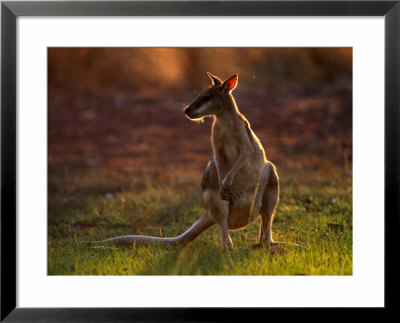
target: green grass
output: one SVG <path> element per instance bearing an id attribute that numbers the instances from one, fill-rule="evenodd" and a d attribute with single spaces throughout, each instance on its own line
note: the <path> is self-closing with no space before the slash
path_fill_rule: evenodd
<path id="1" fill-rule="evenodd" d="M 296 173 L 281 171 L 281 197 L 273 227 L 274 240 L 297 243 L 301 247 L 285 246 L 285 254 L 271 254 L 264 248 L 255 250 L 250 247 L 258 242 L 258 222 L 251 223 L 247 228 L 230 233 L 236 249 L 229 251 L 221 251 L 218 227 L 214 226 L 205 232 L 193 242 L 183 247 L 141 246 L 95 249 L 88 242 L 120 235 L 135 234 L 174 236 L 186 230 L 203 212 L 200 190 L 201 174 L 176 170 L 160 179 L 143 176 L 132 177 L 92 175 L 53 179 L 49 183 L 48 226 L 48 275 L 352 275 L 352 179 L 340 171 L 326 175 L 311 171 Z"/>

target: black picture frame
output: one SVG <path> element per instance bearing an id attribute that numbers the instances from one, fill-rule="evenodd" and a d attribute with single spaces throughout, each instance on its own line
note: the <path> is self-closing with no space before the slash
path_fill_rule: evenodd
<path id="1" fill-rule="evenodd" d="M 220 321 L 242 321 L 241 315 L 244 314 L 254 318 L 271 314 L 275 309 L 236 309 L 216 308 L 212 309 L 176 308 L 78 308 L 16 308 L 17 293 L 16 288 L 16 152 L 16 40 L 17 35 L 16 20 L 19 16 L 384 16 L 385 22 L 385 194 L 385 310 L 396 309 L 396 300 L 393 291 L 398 285 L 399 279 L 394 262 L 398 256 L 396 237 L 399 233 L 399 216 L 400 196 L 399 192 L 400 166 L 399 132 L 400 108 L 400 0 L 392 1 L 379 1 L 137 1 L 103 1 L 61 2 L 49 1 L 43 2 L 5 1 L 1 3 L 1 322 L 84 322 L 88 321 L 105 322 L 149 321 L 153 322 Z M 374 243 L 372 235 L 370 243 Z"/>

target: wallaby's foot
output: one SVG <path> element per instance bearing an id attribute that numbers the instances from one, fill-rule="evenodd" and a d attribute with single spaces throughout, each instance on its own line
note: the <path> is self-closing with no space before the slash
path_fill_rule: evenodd
<path id="1" fill-rule="evenodd" d="M 224 251 L 225 250 L 229 250 L 229 251 L 234 249 L 233 243 L 231 242 L 226 244 L 221 245 L 221 249 Z"/>
<path id="2" fill-rule="evenodd" d="M 234 250 L 235 250 L 235 247 L 232 245 L 226 246 L 228 245 L 223 246 L 223 244 L 220 249 L 220 252 L 225 253 L 229 253 Z"/>
<path id="3" fill-rule="evenodd" d="M 281 247 L 276 245 L 274 246 L 270 244 L 257 244 L 252 247 L 254 249 L 260 249 L 267 254 L 272 255 L 281 255 L 281 256 L 285 255 L 287 251 L 286 248 Z"/>
<path id="4" fill-rule="evenodd" d="M 283 242 L 272 241 L 268 242 L 258 243 L 251 246 L 252 249 L 256 249 L 272 247 L 282 245 L 286 245 L 291 246 L 300 247 L 300 245 L 295 243 L 287 242 Z"/>
<path id="5" fill-rule="evenodd" d="M 233 242 L 232 241 L 228 233 L 227 235 L 223 234 L 222 234 L 221 245 L 221 249 L 224 250 L 233 250 L 234 248 Z"/>
<path id="6" fill-rule="evenodd" d="M 225 221 L 220 224 L 221 234 L 221 246 L 222 250 L 226 249 L 231 250 L 233 249 L 233 243 L 229 234 L 227 223 L 226 221 Z"/>
<path id="7" fill-rule="evenodd" d="M 251 249 L 255 249 L 253 250 L 258 249 L 264 248 L 268 245 L 264 243 L 258 243 L 253 245 L 252 244 Z"/>
<path id="8" fill-rule="evenodd" d="M 268 243 L 269 245 L 273 246 L 282 245 L 286 245 L 291 246 L 300 247 L 300 245 L 295 243 L 289 242 L 282 242 L 272 241 Z"/>

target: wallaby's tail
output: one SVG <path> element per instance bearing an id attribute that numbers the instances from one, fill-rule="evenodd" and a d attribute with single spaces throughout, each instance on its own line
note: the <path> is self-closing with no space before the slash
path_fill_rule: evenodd
<path id="1" fill-rule="evenodd" d="M 157 243 L 160 244 L 184 244 L 189 242 L 195 239 L 199 235 L 214 224 L 216 223 L 210 219 L 206 213 L 198 219 L 189 229 L 182 234 L 176 237 L 156 237 L 140 235 L 134 235 L 120 236 L 100 241 L 96 241 L 96 243 L 109 242 L 113 243 L 126 244 L 144 244 L 144 245 Z"/>

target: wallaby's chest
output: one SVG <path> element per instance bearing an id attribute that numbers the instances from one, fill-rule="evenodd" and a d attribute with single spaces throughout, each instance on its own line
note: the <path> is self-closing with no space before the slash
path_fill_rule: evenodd
<path id="1" fill-rule="evenodd" d="M 214 155 L 216 162 L 222 166 L 229 168 L 233 167 L 233 166 L 238 158 L 240 153 L 240 147 L 232 134 L 227 133 L 223 131 L 215 131 L 212 138 Z"/>

